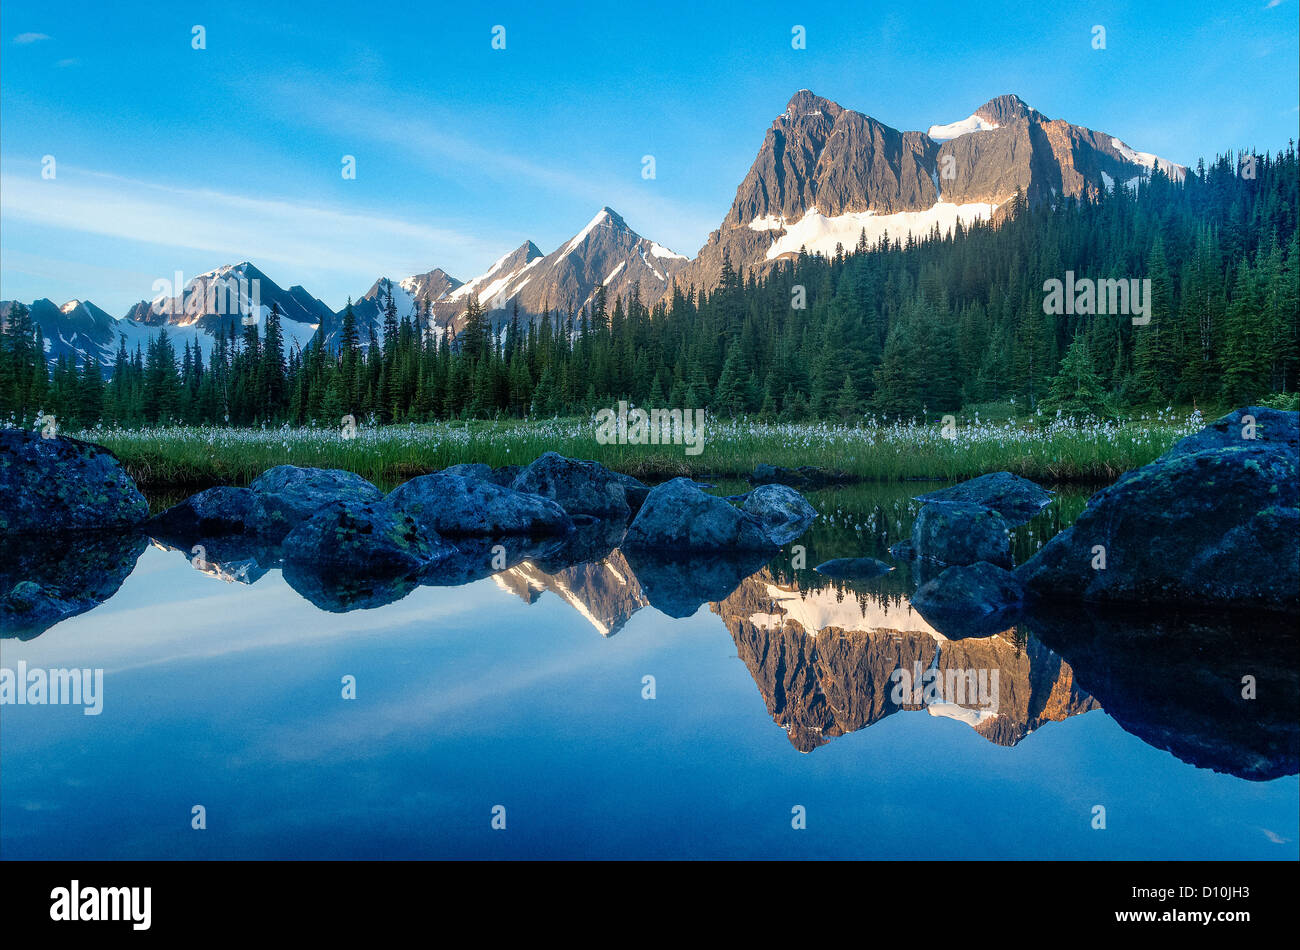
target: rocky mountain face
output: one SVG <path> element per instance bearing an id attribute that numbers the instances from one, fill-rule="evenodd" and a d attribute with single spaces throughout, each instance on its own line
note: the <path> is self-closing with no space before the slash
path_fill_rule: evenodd
<path id="1" fill-rule="evenodd" d="M 864 234 L 870 246 L 886 235 L 893 240 L 996 218 L 1018 191 L 1032 203 L 1087 196 L 1136 183 L 1156 170 L 1180 180 L 1186 168 L 1133 148 L 1113 136 L 1044 115 L 1012 94 L 992 98 L 964 119 L 918 131 L 902 131 L 802 89 L 771 124 L 725 218 L 692 260 L 634 232 L 616 212 L 605 206 L 574 237 L 546 255 L 530 240 L 498 260 L 485 272 L 463 283 L 439 268 L 399 280 L 382 277 L 352 303 L 363 346 L 372 326 L 382 336 L 383 311 L 390 293 L 400 319 L 431 311 L 433 333 L 460 330 L 470 298 L 477 297 L 498 327 L 516 310 L 527 320 L 547 311 L 563 314 L 591 305 L 603 293 L 608 303 L 636 292 L 644 302 L 671 301 L 673 287 L 711 290 L 720 282 L 724 259 L 740 272 L 766 268 L 805 249 L 827 255 L 855 248 Z M 226 331 L 250 307 L 250 283 L 258 281 L 261 324 L 272 303 L 279 306 L 287 342 L 304 345 L 322 325 L 328 341 L 336 340 L 343 318 L 299 285 L 283 290 L 248 261 L 202 274 L 156 307 L 148 299 L 132 307 L 110 334 L 102 310 L 76 300 L 60 309 L 47 300 L 34 304 L 53 359 L 68 352 L 110 362 L 119 332 L 136 341 L 146 328 L 166 326 L 209 349 L 213 334 Z"/>
<path id="2" fill-rule="evenodd" d="M 763 269 L 806 248 L 813 253 L 833 255 L 838 244 L 851 252 L 864 232 L 870 246 L 887 233 L 890 240 L 928 233 L 937 225 L 942 233 L 978 219 L 991 220 L 1019 190 L 1031 203 L 1091 195 L 1149 176 L 1157 165 L 1165 175 L 1181 179 L 1186 168 L 1134 150 L 1115 137 L 1043 115 L 1012 94 L 989 100 L 966 119 L 924 131 L 901 131 L 802 89 L 774 121 L 723 222 L 676 280 L 682 288 L 712 289 L 720 280 L 724 257 L 738 270 Z"/>
<path id="3" fill-rule="evenodd" d="M 146 326 L 196 326 L 208 333 L 228 332 L 231 325 L 239 326 L 244 317 L 256 315 L 261 326 L 273 305 L 278 306 L 282 325 L 299 325 L 294 337 L 303 336 L 302 328 L 309 328 L 314 332 L 316 326 L 332 317 L 334 311 L 299 285 L 284 290 L 249 261 L 224 266 L 200 275 L 187 282 L 179 292 L 150 300 L 142 300 L 128 311 L 124 317 Z"/>
<path id="4" fill-rule="evenodd" d="M 62 357 L 70 357 L 80 361 L 86 355 L 102 365 L 111 364 L 118 343 L 114 328 L 117 322 L 113 317 L 89 301 L 72 300 L 60 306 L 47 298 L 40 298 L 29 305 L 31 319 L 40 329 L 45 341 L 47 356 L 52 363 Z M 0 325 L 7 326 L 13 301 L 0 301 Z"/>
<path id="5" fill-rule="evenodd" d="M 645 303 L 654 302 L 667 291 L 674 276 L 686 265 L 688 258 L 634 232 L 616 212 L 605 206 L 572 238 L 546 256 L 530 241 L 500 260 L 484 274 L 456 288 L 433 305 L 438 324 L 459 327 L 471 295 L 475 295 L 497 324 L 508 318 L 517 305 L 520 315 L 531 318 L 548 311 L 566 314 L 594 303 L 602 291 L 612 307 L 614 300 L 637 292 Z"/>

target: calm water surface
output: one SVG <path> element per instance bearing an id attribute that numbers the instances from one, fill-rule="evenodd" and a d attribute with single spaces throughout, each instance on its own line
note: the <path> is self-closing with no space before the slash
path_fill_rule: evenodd
<path id="1" fill-rule="evenodd" d="M 92 717 L 73 706 L 5 706 L 0 717 L 0 850 L 6 858 L 845 857 L 1298 858 L 1297 645 L 1263 619 L 1094 615 L 1035 616 L 996 636 L 955 639 L 932 626 L 907 603 L 918 581 L 905 566 L 877 580 L 839 586 L 792 564 L 792 549 L 767 563 L 715 565 L 638 559 L 595 537 L 566 555 L 542 553 L 458 586 L 423 586 L 374 609 L 323 610 L 291 588 L 267 554 L 240 574 L 243 552 L 211 551 L 209 572 L 194 569 L 186 552 L 128 538 L 111 551 L 67 548 L 62 563 L 90 558 L 105 586 L 103 604 L 42 631 L 0 640 L 2 666 L 104 668 L 103 713 Z M 872 486 L 812 494 L 822 517 L 804 539 L 807 568 L 831 557 L 875 554 L 909 533 L 915 506 L 907 496 L 931 486 Z M 997 672 L 996 702 L 895 702 L 893 671 L 927 669 Z M 1020 560 L 1079 513 L 1087 492 L 1068 491 L 1015 538 Z M 1243 674 L 1260 684 L 1253 705 L 1239 698 Z M 206 808 L 207 829 L 191 829 L 192 806 Z M 344 676 L 356 677 L 356 699 L 342 698 Z M 505 830 L 492 828 L 494 806 L 505 806 Z M 1095 806 L 1105 807 L 1105 829 L 1093 828 Z M 792 828 L 795 806 L 802 806 L 807 828 Z"/>

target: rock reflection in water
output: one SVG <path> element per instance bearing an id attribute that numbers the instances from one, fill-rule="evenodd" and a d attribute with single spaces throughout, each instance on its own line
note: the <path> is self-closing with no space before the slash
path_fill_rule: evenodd
<path id="1" fill-rule="evenodd" d="M 147 544 L 146 539 L 128 530 L 110 533 L 85 532 L 59 538 L 6 536 L 0 543 L 0 637 L 34 638 L 61 621 L 90 610 L 114 595 L 131 573 Z"/>
<path id="2" fill-rule="evenodd" d="M 1025 621 L 1036 637 L 1058 649 L 1074 668 L 1081 686 L 1096 696 L 1111 717 L 1128 732 L 1190 764 L 1252 780 L 1266 780 L 1300 772 L 1300 645 L 1291 619 L 1268 614 L 1139 613 L 1079 607 L 1065 613 L 1037 609 Z"/>

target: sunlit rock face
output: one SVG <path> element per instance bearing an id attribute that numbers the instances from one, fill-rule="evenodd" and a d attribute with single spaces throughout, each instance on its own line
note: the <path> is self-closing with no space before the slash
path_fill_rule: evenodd
<path id="1" fill-rule="evenodd" d="M 1059 656 L 1037 642 L 1019 640 L 1015 631 L 976 640 L 951 641 L 917 614 L 903 597 L 869 595 L 834 587 L 805 591 L 790 583 L 779 584 L 765 570 L 742 582 L 737 591 L 712 607 L 725 623 L 775 722 L 787 731 L 793 746 L 806 753 L 835 737 L 868 726 L 903 709 L 963 720 L 992 743 L 1014 745 L 1040 725 L 1098 708 L 1096 700 L 1076 687 L 1072 670 Z M 927 698 L 916 681 L 930 669 L 938 670 L 944 683 L 956 683 L 961 670 L 964 695 L 956 696 L 947 687 Z M 971 686 L 970 672 L 985 684 L 985 692 Z"/>

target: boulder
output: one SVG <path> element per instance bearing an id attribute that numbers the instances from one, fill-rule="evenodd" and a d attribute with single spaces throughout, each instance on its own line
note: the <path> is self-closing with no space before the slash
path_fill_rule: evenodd
<path id="1" fill-rule="evenodd" d="M 1300 452 L 1300 413 L 1283 411 L 1264 407 L 1242 407 L 1210 423 L 1207 427 L 1180 440 L 1160 460 L 1167 460 L 1179 455 L 1185 455 L 1212 448 L 1223 448 L 1256 443 L 1273 443 L 1288 447 L 1293 452 Z M 1254 420 L 1253 425 L 1242 420 L 1247 416 Z"/>
<path id="2" fill-rule="evenodd" d="M 627 517 L 631 512 L 624 477 L 595 462 L 569 459 L 554 452 L 547 452 L 520 471 L 512 485 L 516 491 L 539 495 L 557 502 L 568 514 L 590 514 L 605 517 Z"/>
<path id="3" fill-rule="evenodd" d="M 623 543 L 625 547 L 667 550 L 707 552 L 774 551 L 777 547 L 757 519 L 720 498 L 702 492 L 689 478 L 676 478 L 652 489 L 640 511 L 629 527 Z"/>
<path id="4" fill-rule="evenodd" d="M 309 518 L 324 506 L 336 501 L 351 503 L 372 503 L 382 501 L 384 496 L 381 490 L 357 474 L 342 470 L 282 465 L 267 470 L 249 484 L 249 489 L 259 495 L 267 511 L 278 522 L 282 519 L 286 530 Z"/>
<path id="5" fill-rule="evenodd" d="M 982 561 L 1009 568 L 1013 565 L 1008 522 L 997 512 L 983 506 L 965 502 L 938 502 L 926 503 L 915 517 L 911 542 L 916 557 L 950 565 L 967 565 Z"/>
<path id="6" fill-rule="evenodd" d="M 1175 450 L 1148 465 L 1125 474 L 1115 484 L 1094 495 L 1074 525 L 1057 535 L 1017 572 L 1030 594 L 1043 599 L 1117 603 L 1298 611 L 1300 607 L 1300 466 L 1296 449 L 1285 440 L 1244 440 L 1198 450 Z"/>
<path id="7" fill-rule="evenodd" d="M 816 566 L 814 570 L 818 573 L 831 578 L 847 580 L 862 580 L 874 578 L 892 572 L 894 567 L 886 563 L 869 557 L 831 559 Z"/>
<path id="8" fill-rule="evenodd" d="M 758 520 L 771 540 L 778 545 L 783 545 L 802 535 L 816 517 L 816 511 L 799 492 L 787 486 L 776 484 L 765 484 L 753 489 L 743 503 L 743 509 Z"/>
<path id="9" fill-rule="evenodd" d="M 40 432 L 0 427 L 0 534 L 13 535 L 36 533 L 47 535 L 65 532 L 120 528 L 144 522 L 149 513 L 147 502 L 115 456 L 108 450 L 95 444 L 60 436 L 45 439 Z"/>
<path id="10" fill-rule="evenodd" d="M 1033 482 L 1009 472 L 997 472 L 980 476 L 947 488 L 917 496 L 916 500 L 924 502 L 961 502 L 974 504 L 997 511 L 1013 526 L 1026 523 L 1050 503 L 1053 495 Z"/>
<path id="11" fill-rule="evenodd" d="M 421 530 L 438 535 L 459 536 L 530 535 L 541 536 L 566 534 L 573 529 L 573 523 L 562 507 L 551 499 L 506 488 L 475 477 L 444 472 L 414 478 L 400 486 L 387 496 L 388 503 L 413 517 Z"/>
<path id="12" fill-rule="evenodd" d="M 1024 590 L 1013 573 L 993 564 L 981 561 L 973 564 L 949 567 L 936 577 L 923 584 L 910 598 L 911 605 L 933 626 L 950 639 L 991 636 L 1012 627 L 1024 602 Z"/>

